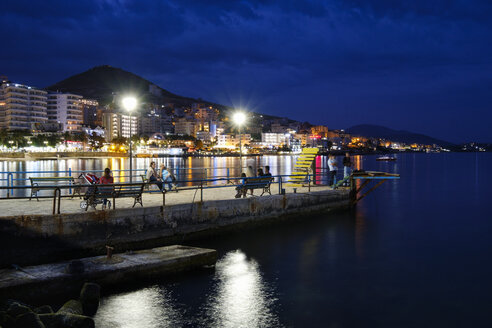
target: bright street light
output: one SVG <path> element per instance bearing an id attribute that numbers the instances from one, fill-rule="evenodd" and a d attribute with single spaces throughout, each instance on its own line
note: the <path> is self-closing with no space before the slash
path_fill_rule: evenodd
<path id="1" fill-rule="evenodd" d="M 137 101 L 135 97 L 129 96 L 122 98 L 122 104 L 125 109 L 130 112 L 134 110 L 135 109 L 137 105 Z"/>
<path id="2" fill-rule="evenodd" d="M 130 128 L 130 134 L 129 132 L 130 140 L 129 144 L 130 160 L 130 166 L 129 164 L 130 172 L 130 183 L 132 183 L 132 131 L 132 116 L 131 114 L 133 110 L 137 107 L 137 99 L 131 96 L 127 96 L 122 99 L 122 104 L 125 109 L 129 112 Z"/>
<path id="3" fill-rule="evenodd" d="M 240 127 L 242 125 L 246 122 L 246 117 L 245 113 L 241 112 L 236 112 L 235 114 L 234 112 L 233 119 L 234 123 Z"/>

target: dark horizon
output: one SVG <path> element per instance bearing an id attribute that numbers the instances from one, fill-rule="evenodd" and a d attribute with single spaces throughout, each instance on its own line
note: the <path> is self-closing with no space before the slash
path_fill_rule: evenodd
<path id="1" fill-rule="evenodd" d="M 0 75 L 7 75 L 12 81 L 44 88 L 95 66 L 108 64 L 136 74 L 173 93 L 274 115 L 326 125 L 333 130 L 361 124 L 377 124 L 397 130 L 406 130 L 453 142 L 492 142 L 491 120 L 492 46 L 490 42 L 492 4 L 482 0 L 469 1 L 464 4 L 454 1 L 396 3 L 389 1 L 253 1 L 233 2 L 217 0 L 204 4 L 199 1 L 98 1 L 79 3 L 59 1 L 32 2 L 7 0 L 0 15 L 0 27 L 4 32 L 3 44 L 7 50 L 0 53 Z"/>

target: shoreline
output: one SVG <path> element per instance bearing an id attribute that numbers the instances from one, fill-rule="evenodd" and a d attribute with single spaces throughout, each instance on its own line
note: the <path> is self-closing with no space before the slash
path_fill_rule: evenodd
<path id="1" fill-rule="evenodd" d="M 17 160 L 21 161 L 26 160 L 46 160 L 69 159 L 82 159 L 105 158 L 127 158 L 130 156 L 126 153 L 102 152 L 49 152 L 29 153 L 14 152 L 10 153 L 0 153 L 0 160 Z M 337 156 L 342 156 L 348 151 L 352 156 L 361 155 L 373 155 L 418 153 L 428 154 L 427 152 L 421 151 L 361 151 L 337 150 L 335 151 L 325 152 L 320 152 L 319 155 L 326 156 L 330 154 Z M 196 154 L 174 155 L 152 154 L 135 154 L 134 158 L 174 158 L 178 157 L 183 158 L 225 157 L 241 157 L 237 154 L 229 154 Z M 242 157 L 278 156 L 299 156 L 301 153 L 267 153 L 251 154 L 246 154 Z"/>

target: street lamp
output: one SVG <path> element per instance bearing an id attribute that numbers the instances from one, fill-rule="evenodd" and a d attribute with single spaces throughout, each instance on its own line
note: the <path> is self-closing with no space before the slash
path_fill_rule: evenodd
<path id="1" fill-rule="evenodd" d="M 233 121 L 236 125 L 238 127 L 239 133 L 239 138 L 240 158 L 240 171 L 242 171 L 242 138 L 241 129 L 242 125 L 246 122 L 246 117 L 245 113 L 241 112 L 237 112 L 233 114 Z"/>
<path id="2" fill-rule="evenodd" d="M 122 104 L 125 109 L 129 112 L 130 126 L 130 141 L 129 145 L 130 157 L 130 183 L 132 183 L 132 138 L 131 140 L 132 134 L 132 111 L 136 108 L 137 104 L 137 102 L 136 98 L 131 96 L 127 96 L 122 99 Z"/>

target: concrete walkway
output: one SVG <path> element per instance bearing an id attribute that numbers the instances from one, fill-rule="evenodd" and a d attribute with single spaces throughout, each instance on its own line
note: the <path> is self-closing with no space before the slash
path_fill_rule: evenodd
<path id="1" fill-rule="evenodd" d="M 28 215 L 51 215 L 53 210 L 53 199 L 48 199 L 33 200 L 23 199 L 18 199 L 14 200 L 2 199 L 0 202 L 0 217 Z M 200 189 L 196 190 L 182 190 L 178 192 L 170 192 L 165 194 L 165 205 L 182 204 L 196 202 L 200 202 L 201 198 Z M 228 199 L 235 200 L 236 193 L 235 187 L 228 187 L 205 189 L 203 191 L 203 201 Z M 81 213 L 85 211 L 79 207 L 82 200 L 76 197 L 74 199 L 68 198 L 62 198 L 60 209 L 60 213 Z M 161 193 L 143 193 L 143 203 L 144 207 L 163 206 L 163 197 Z M 131 208 L 134 202 L 133 198 L 121 198 L 116 200 L 116 209 Z M 324 186 L 312 186 L 311 191 L 331 190 L 331 188 Z M 278 184 L 271 184 L 271 191 L 273 195 L 278 194 Z M 297 188 L 297 193 L 308 193 L 308 187 Z M 255 190 L 253 196 L 248 195 L 248 197 L 259 197 L 261 190 Z M 294 193 L 293 187 L 282 187 L 286 189 L 286 193 Z M 98 205 L 96 211 L 101 211 L 101 205 Z M 95 210 L 89 207 L 88 212 L 92 212 Z M 135 207 L 141 207 L 138 203 Z"/>
<path id="2" fill-rule="evenodd" d="M 216 250 L 176 245 L 126 253 L 116 254 L 109 260 L 104 256 L 100 256 L 78 259 L 83 270 L 78 275 L 67 272 L 71 261 L 25 267 L 20 270 L 12 269 L 0 269 L 0 294 L 4 297 L 10 297 L 20 300 L 23 296 L 28 299 L 33 296 L 38 297 L 42 294 L 51 296 L 75 290 L 79 290 L 85 281 L 97 282 L 104 287 L 143 278 L 145 279 L 151 276 L 162 276 L 162 274 L 175 273 L 207 266 L 214 265 L 217 259 L 217 254 Z"/>

